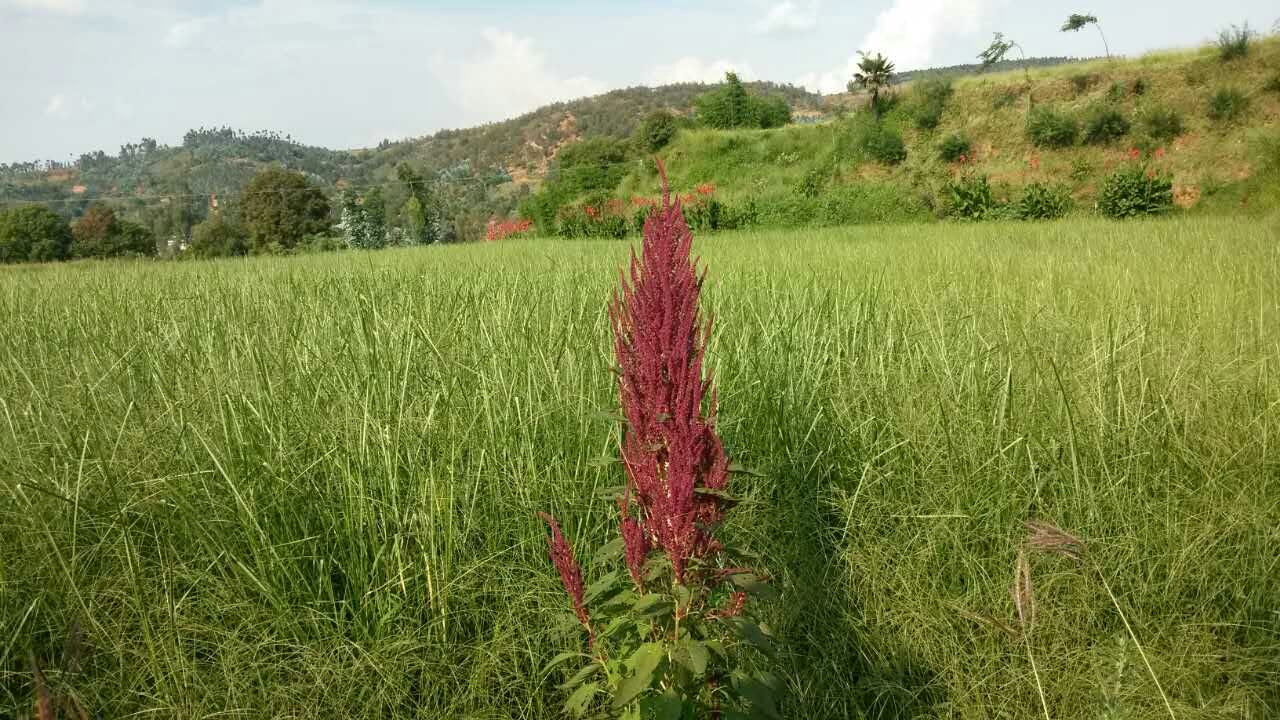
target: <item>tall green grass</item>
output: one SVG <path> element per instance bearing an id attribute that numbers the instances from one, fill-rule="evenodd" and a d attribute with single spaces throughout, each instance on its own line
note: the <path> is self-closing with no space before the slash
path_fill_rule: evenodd
<path id="1" fill-rule="evenodd" d="M 605 303 L 627 249 L 623 243 L 524 241 L 364 254 L 172 264 L 88 264 L 0 270 L 0 717 L 29 712 L 34 690 L 26 655 L 38 657 L 53 689 L 108 717 L 457 718 L 557 717 L 562 698 L 540 666 L 575 641 L 533 511 L 552 511 L 584 550 L 611 533 L 616 511 L 592 492 L 619 482 L 617 466 L 596 462 L 617 444 Z M 721 392 L 720 431 L 733 458 L 763 474 L 737 478 L 745 502 L 728 531 L 762 553 L 784 595 L 771 620 L 781 643 L 787 717 L 1033 717 L 1042 713 L 1029 647 L 1053 718 L 1167 718 L 1166 708 L 1116 608 L 1121 608 L 1179 718 L 1262 718 L 1280 714 L 1280 263 L 1274 223 L 1187 218 L 1163 222 L 884 227 L 717 235 L 696 244 L 711 268 L 704 297 L 716 320 L 709 357 Z M 1083 536 L 1116 601 L 1094 573 L 1049 555 L 1032 559 L 1038 618 L 1024 647 L 1009 594 L 1023 519 L 1042 518 Z M 83 653 L 64 652 L 68 637 L 83 634 Z"/>

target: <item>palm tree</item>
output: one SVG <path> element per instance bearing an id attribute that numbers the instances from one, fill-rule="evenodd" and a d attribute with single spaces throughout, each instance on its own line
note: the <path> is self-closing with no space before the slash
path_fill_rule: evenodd
<path id="1" fill-rule="evenodd" d="M 858 51 L 861 58 L 858 64 L 858 70 L 848 84 L 848 90 L 853 93 L 858 88 L 869 91 L 871 95 L 871 107 L 877 118 L 881 115 L 880 94 L 881 90 L 889 86 L 895 71 L 895 66 L 890 60 L 879 53 L 872 56 L 862 51 Z"/>
<path id="2" fill-rule="evenodd" d="M 1061 32 L 1077 32 L 1087 25 L 1093 24 L 1098 31 L 1104 45 L 1104 50 L 1108 59 L 1110 59 L 1109 47 L 1100 25 L 1096 16 L 1085 14 L 1080 14 L 1072 13 L 1061 27 Z"/>

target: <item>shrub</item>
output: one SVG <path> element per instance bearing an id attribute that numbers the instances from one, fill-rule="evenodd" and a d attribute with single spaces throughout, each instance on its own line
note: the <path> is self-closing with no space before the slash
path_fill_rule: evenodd
<path id="1" fill-rule="evenodd" d="M 1143 164 L 1136 162 L 1109 175 L 1102 184 L 1098 193 L 1097 208 L 1102 215 L 1117 219 L 1158 214 L 1170 210 L 1173 206 L 1172 181 L 1170 177 L 1148 168 Z"/>
<path id="2" fill-rule="evenodd" d="M 791 122 L 791 109 L 786 99 L 780 96 L 773 95 L 756 99 L 756 106 L 757 126 L 763 129 L 770 129 L 784 126 Z"/>
<path id="3" fill-rule="evenodd" d="M 1046 220 L 1057 219 L 1065 216 L 1070 209 L 1072 204 L 1070 193 L 1065 187 L 1047 185 L 1039 182 L 1029 184 L 1025 189 L 1016 206 L 1017 217 L 1024 220 Z"/>
<path id="4" fill-rule="evenodd" d="M 1208 117 L 1216 122 L 1223 123 L 1235 122 L 1242 117 L 1248 109 L 1249 103 L 1248 97 L 1238 90 L 1233 88 L 1220 88 L 1209 98 L 1207 113 Z"/>
<path id="5" fill-rule="evenodd" d="M 45 207 L 32 205 L 0 210 L 0 263 L 44 262 L 67 259 L 73 238 L 69 226 L 59 215 Z"/>
<path id="6" fill-rule="evenodd" d="M 813 198 L 820 195 L 827 179 L 827 173 L 822 169 L 815 168 L 808 171 L 801 180 L 796 189 L 797 193 L 804 197 Z"/>
<path id="7" fill-rule="evenodd" d="M 1056 111 L 1046 106 L 1038 106 L 1029 113 L 1026 123 L 1026 132 L 1029 139 L 1035 146 L 1043 148 L 1060 148 L 1069 147 L 1075 143 L 1079 129 L 1077 120 L 1071 115 Z"/>
<path id="8" fill-rule="evenodd" d="M 1078 182 L 1085 180 L 1093 173 L 1094 169 L 1092 163 L 1086 158 L 1081 157 L 1071 160 L 1070 178 Z"/>
<path id="9" fill-rule="evenodd" d="M 549 553 L 585 640 L 550 661 L 548 669 L 574 659 L 584 666 L 560 687 L 569 693 L 564 715 L 582 716 L 606 703 L 625 717 L 714 717 L 750 708 L 754 717 L 778 717 L 774 696 L 781 688 L 772 675 L 758 670 L 758 658 L 773 654 L 768 629 L 754 622 L 755 599 L 770 597 L 770 589 L 756 572 L 745 568 L 753 557 L 716 532 L 734 503 L 728 495 L 729 463 L 715 428 L 715 394 L 702 369 L 709 328 L 700 316 L 699 297 L 705 275 L 690 256 L 689 232 L 679 206 L 664 202 L 647 225 L 638 259 L 633 260 L 609 308 L 623 422 L 621 452 L 625 484 L 612 494 L 620 515 L 614 551 L 597 553 L 621 566 L 589 586 L 559 525 L 549 514 L 538 513 L 550 528 Z M 737 652 L 755 646 L 749 656 Z"/>
<path id="10" fill-rule="evenodd" d="M 201 258 L 246 255 L 249 251 L 249 242 L 245 232 L 231 222 L 224 219 L 221 213 L 214 213 L 193 228 L 191 240 L 187 252 L 193 257 Z"/>
<path id="11" fill-rule="evenodd" d="M 1138 97 L 1144 96 L 1149 88 L 1149 81 L 1143 78 L 1139 77 L 1132 82 L 1130 90 L 1131 94 Z"/>
<path id="12" fill-rule="evenodd" d="M 655 110 L 647 115 L 637 130 L 636 139 L 638 144 L 644 151 L 652 153 L 660 150 L 668 144 L 678 131 L 675 117 L 669 112 L 665 110 Z"/>
<path id="13" fill-rule="evenodd" d="M 968 220 L 981 220 L 991 218 L 997 214 L 999 208 L 986 175 L 964 176 L 948 185 L 948 210 L 951 215 Z"/>
<path id="14" fill-rule="evenodd" d="M 971 150 L 971 144 L 968 138 L 962 134 L 957 133 L 946 136 L 939 144 L 938 148 L 940 157 L 947 162 L 954 162 L 958 160 L 963 156 L 969 155 Z"/>
<path id="15" fill-rule="evenodd" d="M 1084 124 L 1084 141 L 1091 145 L 1104 144 L 1127 134 L 1130 128 L 1130 123 L 1116 107 L 1108 104 L 1100 104 L 1091 108 L 1086 116 Z"/>
<path id="16" fill-rule="evenodd" d="M 864 152 L 876 161 L 886 165 L 896 165 L 905 160 L 907 153 L 901 134 L 894 128 L 882 123 L 877 122 L 864 128 L 859 139 L 859 143 Z"/>
<path id="17" fill-rule="evenodd" d="M 1184 127 L 1182 117 L 1175 109 L 1160 106 L 1153 106 L 1144 110 L 1140 116 L 1140 121 L 1146 134 L 1155 141 L 1166 142 L 1179 136 L 1183 133 Z"/>
<path id="18" fill-rule="evenodd" d="M 927 78 L 913 83 L 911 114 L 916 127 L 923 130 L 931 130 L 939 126 L 947 102 L 954 91 L 950 80 L 942 78 Z"/>
<path id="19" fill-rule="evenodd" d="M 1098 75 L 1090 73 L 1080 73 L 1069 76 L 1069 81 L 1076 95 L 1085 94 L 1098 80 Z"/>
<path id="20" fill-rule="evenodd" d="M 155 243 L 150 231 L 140 225 L 118 219 L 113 210 L 102 204 L 95 204 L 90 206 L 72 228 L 71 256 L 78 258 L 96 258 L 142 256 L 155 255 Z"/>
<path id="21" fill-rule="evenodd" d="M 1247 22 L 1242 26 L 1232 26 L 1221 31 L 1216 42 L 1220 61 L 1227 62 L 1247 56 L 1254 33 L 1248 26 Z"/>

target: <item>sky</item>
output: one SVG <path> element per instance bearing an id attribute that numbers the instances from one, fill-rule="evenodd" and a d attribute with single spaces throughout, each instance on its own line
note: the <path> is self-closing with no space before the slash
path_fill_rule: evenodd
<path id="1" fill-rule="evenodd" d="M 1103 54 L 1097 32 L 1063 33 L 1057 29 L 1072 11 L 1097 14 L 1113 53 L 1130 55 L 1209 42 L 1222 27 L 1247 22 L 1255 30 L 1272 31 L 1280 16 L 1275 0 L 1138 0 L 1096 9 L 1055 0 L 780 0 L 709 0 L 702 2 L 596 0 L 592 3 L 500 0 L 417 2 L 409 0 L 172 0 L 0 0 L 0 162 L 70 158 L 99 149 L 114 154 L 122 144 L 148 137 L 176 145 L 188 128 L 221 126 L 278 131 L 308 144 L 349 149 L 512 117 L 552 101 L 576 98 L 622 87 L 682 81 L 717 81 L 730 68 L 745 78 L 792 83 L 823 92 L 840 91 L 851 75 L 857 51 L 884 52 L 903 70 L 971 62 L 995 32 L 1002 31 L 1034 56 Z"/>

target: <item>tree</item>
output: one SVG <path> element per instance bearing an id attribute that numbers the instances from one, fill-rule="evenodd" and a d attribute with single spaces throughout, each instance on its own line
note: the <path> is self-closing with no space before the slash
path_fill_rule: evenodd
<path id="1" fill-rule="evenodd" d="M 375 188 L 362 198 L 353 193 L 344 193 L 341 202 L 341 220 L 339 225 L 344 239 L 349 247 L 357 249 L 379 249 L 386 245 L 385 208 L 380 191 Z"/>
<path id="2" fill-rule="evenodd" d="M 646 116 L 636 134 L 637 142 L 641 149 L 650 153 L 655 153 L 667 145 L 676 134 L 677 128 L 675 117 L 668 110 L 656 110 L 651 112 Z"/>
<path id="3" fill-rule="evenodd" d="M 1107 42 L 1096 16 L 1085 14 L 1080 14 L 1072 13 L 1061 27 L 1061 32 L 1077 32 L 1086 26 L 1092 24 L 1098 31 L 1104 45 L 1104 50 L 1108 59 L 1111 58 Z"/>
<path id="4" fill-rule="evenodd" d="M 70 229 L 65 221 L 53 211 L 41 206 L 30 205 L 0 211 L 0 263 L 33 262 L 44 262 L 67 259 L 72 240 Z"/>
<path id="5" fill-rule="evenodd" d="M 141 225 L 119 219 L 111 208 L 101 203 L 96 203 L 89 207 L 72 228 L 71 256 L 77 258 L 97 258 L 143 256 L 153 256 L 155 252 L 154 238 L 150 231 Z"/>
<path id="6" fill-rule="evenodd" d="M 756 126 L 757 121 L 751 99 L 737 74 L 729 70 L 726 74 L 723 87 L 698 97 L 695 102 L 698 119 L 707 126 L 719 129 L 729 129 Z"/>
<path id="7" fill-rule="evenodd" d="M 202 258 L 246 255 L 249 250 L 249 243 L 244 230 L 233 223 L 223 218 L 222 213 L 213 213 L 204 221 L 194 227 L 192 231 L 192 239 L 187 251 L 194 257 Z"/>
<path id="8" fill-rule="evenodd" d="M 323 233 L 328 229 L 329 203 L 321 189 L 308 181 L 301 173 L 276 167 L 260 170 L 250 181 L 241 192 L 241 216 L 255 248 L 259 250 L 283 249 L 288 250 L 296 248 L 306 235 Z"/>
<path id="9" fill-rule="evenodd" d="M 863 51 L 859 51 L 860 60 L 858 64 L 858 70 L 848 85 L 849 92 L 855 92 L 856 87 L 871 92 L 871 108 L 878 119 L 881 113 L 880 92 L 890 85 L 895 69 L 895 65 L 880 53 L 872 56 Z"/>
<path id="10" fill-rule="evenodd" d="M 983 61 L 981 71 L 985 71 L 1003 60 L 1010 49 L 1017 49 L 1021 58 L 1028 95 L 1029 105 L 1033 105 L 1032 88 L 1029 72 L 1024 51 L 1019 44 L 1011 40 L 1006 39 L 1003 33 L 996 32 L 990 45 L 977 56 Z"/>
<path id="11" fill-rule="evenodd" d="M 409 196 L 402 208 L 402 212 L 410 240 L 414 244 L 428 244 L 439 242 L 442 238 L 440 202 L 426 180 L 407 163 L 403 162 L 396 167 L 397 178 L 406 186 Z"/>

